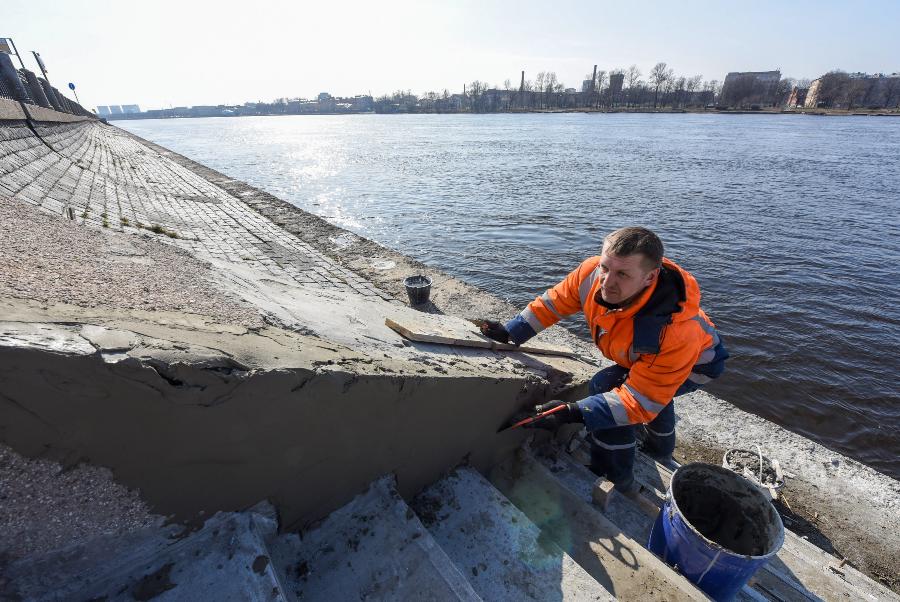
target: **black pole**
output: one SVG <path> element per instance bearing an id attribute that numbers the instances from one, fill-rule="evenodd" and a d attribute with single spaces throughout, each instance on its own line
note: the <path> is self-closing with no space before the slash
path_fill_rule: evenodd
<path id="1" fill-rule="evenodd" d="M 12 38 L 5 38 L 8 39 L 13 48 L 23 70 L 25 68 L 24 63 L 22 59 Z"/>
<path id="2" fill-rule="evenodd" d="M 36 62 L 41 70 L 45 80 L 49 83 L 49 79 L 46 71 L 44 67 L 43 62 L 39 57 L 39 55 L 36 51 L 32 51 Z"/>

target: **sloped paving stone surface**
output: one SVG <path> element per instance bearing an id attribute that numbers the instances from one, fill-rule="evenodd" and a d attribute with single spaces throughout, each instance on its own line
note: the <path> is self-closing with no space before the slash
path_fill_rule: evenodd
<path id="1" fill-rule="evenodd" d="M 221 188 L 113 127 L 93 122 L 34 126 L 40 138 L 25 124 L 11 122 L 0 128 L 0 193 L 20 199 L 51 213 L 71 218 L 77 222 L 120 231 L 134 231 L 137 227 L 157 234 L 161 240 L 187 249 L 200 257 L 241 263 L 301 283 L 368 297 L 392 298 L 363 278 L 339 265 Z"/>
<path id="2" fill-rule="evenodd" d="M 214 276 L 208 262 L 196 259 L 185 249 L 157 242 L 155 235 L 131 236 L 99 228 L 85 228 L 65 219 L 50 215 L 0 193 L 0 222 L 5 230 L 0 247 L 0 296 L 33 300 L 44 304 L 65 303 L 84 307 L 113 306 L 122 309 L 154 311 L 181 311 L 204 315 L 223 323 L 259 327 L 264 324 L 256 307 L 225 295 L 210 280 Z"/>

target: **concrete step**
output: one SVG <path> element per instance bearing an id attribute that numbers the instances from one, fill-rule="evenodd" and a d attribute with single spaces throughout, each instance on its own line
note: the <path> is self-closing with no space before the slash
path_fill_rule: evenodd
<path id="1" fill-rule="evenodd" d="M 523 448 L 514 456 L 492 469 L 489 480 L 551 539 L 619 600 L 708 600 L 707 596 L 639 543 L 623 533 L 621 529 L 564 486 L 548 469 L 537 461 L 529 451 Z"/>
<path id="2" fill-rule="evenodd" d="M 313 529 L 302 534 L 286 534 L 270 538 L 268 544 L 273 563 L 283 580 L 288 592 L 303 600 L 446 600 L 476 601 L 481 599 L 457 567 L 440 548 L 410 508 L 396 492 L 393 477 L 385 477 L 372 483 L 368 490 L 331 514 Z"/>
<path id="3" fill-rule="evenodd" d="M 201 529 L 191 533 L 174 526 L 153 528 L 122 536 L 106 536 L 56 551 L 41 557 L 24 559 L 7 567 L 0 588 L 0 599 L 39 601 L 100 600 L 235 600 L 286 600 L 282 585 L 269 560 L 264 538 L 274 535 L 277 525 L 273 515 L 245 512 L 215 515 Z"/>
<path id="4" fill-rule="evenodd" d="M 415 497 L 412 506 L 442 548 L 466 575 L 477 593 L 486 600 L 614 600 L 613 596 L 474 469 L 462 466 Z"/>
<path id="5" fill-rule="evenodd" d="M 647 542 L 655 517 L 647 513 L 644 508 L 625 496 L 613 493 L 605 509 L 601 509 L 593 505 L 595 483 L 599 480 L 589 469 L 567 453 L 556 448 L 550 448 L 535 455 L 536 460 L 551 472 L 558 482 L 582 502 L 589 504 L 595 512 L 603 515 L 618 527 L 626 537 L 638 542 Z M 773 597 L 764 596 L 761 592 L 750 587 L 746 587 L 738 594 L 737 601 L 757 601 L 778 600 Z M 794 595 L 786 600 L 796 600 L 804 598 Z"/>
<path id="6" fill-rule="evenodd" d="M 900 596 L 849 565 L 840 566 L 840 561 L 817 546 L 786 528 L 784 546 L 767 565 L 764 570 L 782 579 L 797 582 L 818 599 L 829 601 L 872 600 L 900 602 Z M 671 480 L 672 471 L 642 453 L 638 453 L 635 468 L 636 478 L 664 496 Z"/>

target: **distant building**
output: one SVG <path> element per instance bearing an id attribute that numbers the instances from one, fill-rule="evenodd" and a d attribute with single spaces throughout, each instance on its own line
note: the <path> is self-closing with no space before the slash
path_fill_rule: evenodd
<path id="1" fill-rule="evenodd" d="M 594 84 L 593 80 L 587 79 L 582 81 L 582 90 L 581 88 L 582 93 L 587 94 L 593 92 Z"/>
<path id="2" fill-rule="evenodd" d="M 509 90 L 489 89 L 482 92 L 476 109 L 486 112 L 493 112 L 508 109 L 511 101 L 511 95 Z"/>
<path id="3" fill-rule="evenodd" d="M 226 107 L 223 105 L 196 105 L 191 107 L 190 112 L 190 116 L 195 117 L 208 117 L 225 115 Z"/>
<path id="4" fill-rule="evenodd" d="M 350 111 L 362 112 L 371 111 L 374 105 L 374 102 L 372 97 L 368 95 L 358 95 L 353 97 L 338 98 L 336 100 L 338 104 L 346 106 L 345 110 Z"/>
<path id="5" fill-rule="evenodd" d="M 864 108 L 875 109 L 900 107 L 900 72 L 887 75 L 882 73 L 870 74 L 858 72 L 850 74 L 837 71 L 825 74 L 811 83 L 803 107 L 808 108 L 828 108 L 845 109 Z"/>
<path id="6" fill-rule="evenodd" d="M 125 114 L 133 114 L 140 113 L 140 109 L 138 105 L 134 104 L 129 105 L 122 105 L 122 112 Z"/>
<path id="7" fill-rule="evenodd" d="M 328 93 L 327 92 L 323 92 L 318 95 L 317 99 L 320 103 L 332 100 L 332 96 Z"/>
<path id="8" fill-rule="evenodd" d="M 123 114 L 123 112 L 121 106 L 117 105 L 111 105 L 109 106 L 110 114 L 113 115 L 119 115 Z"/>
<path id="9" fill-rule="evenodd" d="M 110 115 L 111 114 L 110 107 L 108 106 L 97 106 L 97 111 L 99 116 L 102 117 L 106 117 Z"/>
<path id="10" fill-rule="evenodd" d="M 809 88 L 801 88 L 797 86 L 793 86 L 786 105 L 789 108 L 797 108 L 804 107 L 809 90 Z"/>
<path id="11" fill-rule="evenodd" d="M 721 94 L 722 104 L 735 107 L 772 106 L 776 101 L 777 88 L 781 78 L 780 70 L 760 72 L 731 72 L 726 75 Z"/>
<path id="12" fill-rule="evenodd" d="M 611 73 L 609 79 L 609 92 L 611 96 L 615 97 L 621 93 L 623 89 L 624 81 L 624 73 Z"/>
<path id="13" fill-rule="evenodd" d="M 770 84 L 776 84 L 779 80 L 780 82 L 781 74 L 779 70 L 774 71 L 756 72 L 728 72 L 724 81 L 723 86 L 727 86 L 734 83 L 741 78 L 750 78 L 761 83 Z"/>

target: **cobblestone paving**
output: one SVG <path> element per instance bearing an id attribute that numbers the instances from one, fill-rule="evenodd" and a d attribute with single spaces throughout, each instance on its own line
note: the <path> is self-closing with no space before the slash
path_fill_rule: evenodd
<path id="1" fill-rule="evenodd" d="M 141 228 L 157 232 L 163 241 L 189 249 L 198 256 L 237 262 L 309 285 L 315 285 L 368 297 L 393 298 L 370 282 L 341 266 L 224 190 L 112 127 L 93 122 L 70 124 L 36 125 L 37 138 L 25 124 L 0 127 L 0 191 L 28 202 L 44 210 L 84 224 L 124 231 Z"/>

